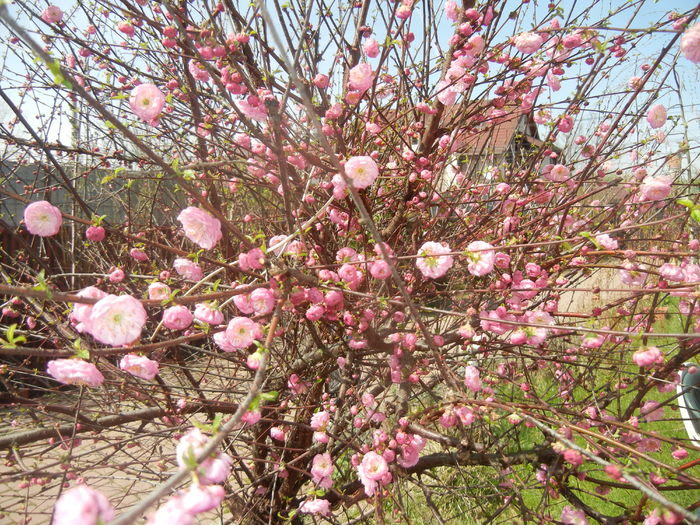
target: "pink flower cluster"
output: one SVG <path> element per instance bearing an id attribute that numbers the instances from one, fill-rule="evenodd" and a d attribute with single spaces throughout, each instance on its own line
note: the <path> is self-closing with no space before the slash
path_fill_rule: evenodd
<path id="1" fill-rule="evenodd" d="M 447 244 L 429 241 L 421 246 L 418 252 L 419 256 L 416 261 L 416 265 L 421 272 L 426 277 L 436 279 L 441 277 L 446 274 L 448 270 L 452 267 L 454 261 L 452 255 L 443 255 L 450 253 L 451 249 Z"/>
<path id="2" fill-rule="evenodd" d="M 632 359 L 637 365 L 644 368 L 663 364 L 664 360 L 663 354 L 659 348 L 655 347 L 647 347 L 634 352 Z"/>
<path id="3" fill-rule="evenodd" d="M 247 252 L 242 252 L 239 256 L 239 263 L 240 269 L 244 271 L 259 270 L 264 269 L 265 260 L 265 256 L 260 248 L 255 248 Z"/>
<path id="4" fill-rule="evenodd" d="M 373 496 L 380 484 L 384 486 L 390 483 L 392 479 L 392 475 L 389 471 L 387 462 L 383 456 L 373 451 L 369 451 L 364 456 L 362 460 L 356 467 L 359 478 L 364 487 L 365 493 L 369 496 Z"/>
<path id="5" fill-rule="evenodd" d="M 80 385 L 91 387 L 99 387 L 104 381 L 104 377 L 94 364 L 88 362 L 80 359 L 57 359 L 49 362 L 47 366 L 47 373 L 63 384 Z"/>
<path id="6" fill-rule="evenodd" d="M 117 296 L 113 295 L 107 295 L 101 299 L 93 306 L 89 320 L 83 322 L 87 327 L 87 331 L 98 341 L 104 344 L 115 346 L 127 345 L 132 343 L 139 338 L 147 320 L 147 314 L 141 302 L 133 297 L 128 295 Z"/>
<path id="7" fill-rule="evenodd" d="M 132 91 L 129 99 L 129 103 L 134 114 L 141 119 L 152 124 L 156 122 L 161 113 L 165 103 L 165 96 L 157 86 L 153 84 L 147 83 L 136 86 Z"/>
<path id="8" fill-rule="evenodd" d="M 225 481 L 231 469 L 233 461 L 231 457 L 222 452 L 217 452 L 200 463 L 197 468 L 199 482 L 204 485 L 219 483 Z M 176 449 L 176 456 L 179 467 L 185 469 L 189 469 L 192 465 L 192 461 L 198 457 L 206 446 L 210 439 L 197 428 L 192 428 L 186 434 L 181 437 Z"/>
<path id="9" fill-rule="evenodd" d="M 334 468 L 332 459 L 330 453 L 325 453 L 321 454 L 317 454 L 312 461 L 311 473 L 313 482 L 320 487 L 326 489 L 330 489 L 333 483 L 332 480 L 332 476 Z"/>
<path id="10" fill-rule="evenodd" d="M 695 63 L 700 63 L 700 24 L 697 24 L 686 30 L 681 39 L 680 48 L 682 54 L 689 60 Z"/>
<path id="11" fill-rule="evenodd" d="M 43 11 L 41 15 L 41 19 L 48 24 L 57 24 L 61 22 L 64 15 L 63 11 L 59 7 L 54 5 L 50 5 Z"/>
<path id="12" fill-rule="evenodd" d="M 55 235 L 59 232 L 62 222 L 62 216 L 61 211 L 50 203 L 42 200 L 29 204 L 24 211 L 24 219 L 27 229 L 31 234 L 46 237 Z"/>
<path id="13" fill-rule="evenodd" d="M 95 525 L 98 523 L 106 523 L 110 521 L 114 518 L 114 509 L 106 497 L 99 492 L 85 485 L 79 485 L 64 492 L 57 501 L 54 508 L 54 516 L 52 525 Z"/>
<path id="14" fill-rule="evenodd" d="M 203 513 L 218 507 L 225 497 L 225 489 L 220 485 L 208 485 L 194 482 L 187 491 L 180 491 L 173 496 L 152 515 L 146 525 L 193 525 L 197 514 Z"/>
<path id="15" fill-rule="evenodd" d="M 273 291 L 266 288 L 259 288 L 248 294 L 241 294 L 234 296 L 233 300 L 235 305 L 243 314 L 248 315 L 252 314 L 259 315 L 266 315 L 272 312 L 274 308 L 276 299 Z"/>
<path id="16" fill-rule="evenodd" d="M 483 241 L 474 241 L 467 246 L 466 254 L 469 259 L 467 268 L 470 273 L 475 276 L 485 276 L 493 270 L 495 262 L 495 253 L 492 245 Z"/>
<path id="17" fill-rule="evenodd" d="M 212 249 L 218 242 L 222 238 L 221 225 L 220 221 L 205 211 L 199 208 L 190 206 L 181 211 L 177 218 L 178 221 L 182 223 L 185 235 L 190 240 L 206 250 Z"/>
<path id="18" fill-rule="evenodd" d="M 183 305 L 176 305 L 166 309 L 163 313 L 162 321 L 165 327 L 171 330 L 183 330 L 187 328 L 192 324 L 194 317 L 188 308 Z"/>
<path id="19" fill-rule="evenodd" d="M 376 179 L 379 173 L 379 169 L 375 161 L 370 156 L 355 156 L 348 159 L 345 164 L 344 169 L 346 175 L 352 182 L 354 188 L 359 189 L 363 189 L 369 187 Z"/>
<path id="20" fill-rule="evenodd" d="M 246 317 L 235 317 L 229 321 L 225 333 L 225 342 L 231 350 L 240 349 L 244 349 L 251 345 L 253 341 L 261 339 L 263 335 L 261 325 Z"/>
<path id="21" fill-rule="evenodd" d="M 317 499 L 306 500 L 301 503 L 299 507 L 300 512 L 306 514 L 320 515 L 326 517 L 330 515 L 331 509 L 330 503 L 327 499 L 315 498 Z"/>
<path id="22" fill-rule="evenodd" d="M 201 267 L 192 260 L 185 258 L 176 258 L 173 264 L 173 266 L 177 273 L 184 278 L 194 281 L 202 280 L 203 274 Z"/>
<path id="23" fill-rule="evenodd" d="M 139 378 L 147 380 L 151 380 L 159 373 L 159 365 L 157 361 L 146 358 L 148 357 L 132 354 L 128 354 L 120 360 L 119 366 L 121 369 Z"/>
<path id="24" fill-rule="evenodd" d="M 520 52 L 524 54 L 531 54 L 536 52 L 543 47 L 542 46 L 544 39 L 539 34 L 531 32 L 525 32 L 518 35 L 513 39 L 513 43 Z"/>

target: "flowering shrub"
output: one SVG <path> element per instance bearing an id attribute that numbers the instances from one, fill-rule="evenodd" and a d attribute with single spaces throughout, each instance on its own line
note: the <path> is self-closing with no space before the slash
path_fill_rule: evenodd
<path id="1" fill-rule="evenodd" d="M 8 44 L 1 96 L 14 116 L 0 125 L 3 153 L 2 329 L 0 379 L 3 386 L 3 516 L 15 521 L 51 516 L 54 524 L 289 523 L 426 523 L 557 522 L 568 523 L 691 523 L 700 480 L 692 468 L 697 454 L 674 410 L 679 373 L 700 354 L 698 198 L 695 162 L 698 132 L 692 91 L 700 58 L 699 8 L 666 13 L 644 1 L 579 7 L 535 2 L 428 2 L 312 4 L 182 2 L 97 0 L 94 4 L 39 9 L 30 2 L 0 6 Z"/>

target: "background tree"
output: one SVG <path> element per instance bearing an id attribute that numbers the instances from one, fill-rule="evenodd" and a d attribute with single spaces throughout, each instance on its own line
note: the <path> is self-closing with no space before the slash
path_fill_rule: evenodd
<path id="1" fill-rule="evenodd" d="M 3 149 L 3 359 L 3 513 L 16 523 L 52 520 L 56 523 L 233 523 L 425 523 L 548 522 L 659 523 L 697 522 L 698 453 L 676 411 L 677 383 L 698 353 L 697 237 L 695 81 L 700 60 L 700 6 L 687 4 L 673 13 L 641 0 L 616 5 L 513 2 L 338 3 L 315 0 L 266 3 L 125 1 L 39 7 L 20 1 L 0 7 L 8 37 L 0 95 L 13 116 L 0 124 Z"/>

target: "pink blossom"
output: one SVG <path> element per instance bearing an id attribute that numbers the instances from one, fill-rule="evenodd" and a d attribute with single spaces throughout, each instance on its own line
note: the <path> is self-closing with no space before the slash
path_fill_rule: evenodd
<path id="1" fill-rule="evenodd" d="M 466 254 L 470 261 L 467 266 L 468 271 L 475 276 L 485 276 L 493 270 L 495 261 L 495 254 L 492 245 L 483 241 L 474 241 L 467 246 Z"/>
<path id="2" fill-rule="evenodd" d="M 166 503 L 159 507 L 155 513 L 148 520 L 147 525 L 192 525 L 196 522 L 194 516 L 184 507 L 182 494 L 177 494 L 166 501 Z"/>
<path id="3" fill-rule="evenodd" d="M 650 108 L 647 114 L 647 121 L 652 129 L 656 129 L 662 127 L 665 123 L 667 119 L 667 112 L 665 107 L 661 104 L 653 104 Z"/>
<path id="4" fill-rule="evenodd" d="M 158 282 L 153 282 L 148 287 L 148 295 L 150 300 L 161 300 L 168 299 L 170 295 L 171 291 L 170 287 L 164 283 Z"/>
<path id="5" fill-rule="evenodd" d="M 24 210 L 24 221 L 27 229 L 31 234 L 43 237 L 47 237 L 55 235 L 59 232 L 62 222 L 62 218 L 61 211 L 50 203 L 43 200 L 30 203 Z"/>
<path id="6" fill-rule="evenodd" d="M 147 380 L 151 380 L 159 373 L 159 365 L 157 361 L 150 359 L 146 357 L 133 354 L 128 354 L 121 359 L 119 366 L 122 369 L 137 377 Z"/>
<path id="7" fill-rule="evenodd" d="M 75 302 L 70 317 L 71 323 L 75 325 L 76 330 L 81 333 L 84 332 L 89 332 L 90 317 L 93 309 L 94 304 L 80 303 Z M 101 299 L 107 295 L 104 291 L 92 286 L 90 286 L 80 291 L 77 295 L 80 297 L 95 299 Z"/>
<path id="8" fill-rule="evenodd" d="M 474 366 L 468 365 L 465 370 L 464 383 L 467 388 L 473 392 L 479 392 L 482 387 L 479 370 Z"/>
<path id="9" fill-rule="evenodd" d="M 345 173 L 352 182 L 355 189 L 363 189 L 368 187 L 375 181 L 378 176 L 379 172 L 378 166 L 372 158 L 368 156 L 354 156 L 347 160 L 344 167 Z"/>
<path id="10" fill-rule="evenodd" d="M 687 29 L 681 38 L 680 49 L 682 54 L 689 60 L 696 63 L 700 63 L 700 24 L 697 24 Z"/>
<path id="11" fill-rule="evenodd" d="M 581 453 L 576 450 L 572 449 L 566 449 L 563 454 L 564 460 L 569 463 L 574 467 L 579 466 L 583 463 L 583 458 Z"/>
<path id="12" fill-rule="evenodd" d="M 133 24 L 126 20 L 122 20 L 117 25 L 117 29 L 124 34 L 129 37 L 133 36 L 135 32 L 135 28 Z"/>
<path id="13" fill-rule="evenodd" d="M 191 260 L 184 258 L 176 258 L 173 264 L 173 266 L 177 273 L 184 278 L 194 281 L 198 281 L 202 279 L 203 275 L 202 268 Z"/>
<path id="14" fill-rule="evenodd" d="M 356 467 L 360 480 L 364 486 L 365 492 L 368 496 L 374 495 L 377 487 L 378 481 L 383 481 L 388 472 L 388 466 L 386 460 L 380 455 L 373 451 L 371 451 L 364 455 L 361 463 Z"/>
<path id="15" fill-rule="evenodd" d="M 682 460 L 688 457 L 688 452 L 687 450 L 682 448 L 678 448 L 673 450 L 672 453 L 673 458 L 677 460 Z"/>
<path id="16" fill-rule="evenodd" d="M 589 522 L 584 512 L 581 510 L 574 509 L 573 507 L 567 505 L 563 509 L 560 517 L 561 521 L 564 525 L 589 525 Z"/>
<path id="17" fill-rule="evenodd" d="M 454 22 L 458 21 L 459 17 L 459 13 L 461 10 L 453 0 L 447 0 L 444 7 L 446 16 L 450 21 Z"/>
<path id="18" fill-rule="evenodd" d="M 313 321 L 318 321 L 322 318 L 325 313 L 325 307 L 321 305 L 311 305 L 305 313 L 305 317 L 310 321 L 315 322 Z"/>
<path id="19" fill-rule="evenodd" d="M 195 207 L 188 207 L 181 211 L 177 218 L 183 225 L 184 232 L 186 237 L 204 249 L 208 250 L 213 248 L 218 242 L 222 238 L 221 225 L 220 221 L 202 209 Z"/>
<path id="20" fill-rule="evenodd" d="M 669 263 L 665 263 L 658 269 L 659 273 L 662 277 L 668 281 L 675 282 L 680 282 L 684 281 L 685 277 L 685 273 L 682 267 Z"/>
<path id="21" fill-rule="evenodd" d="M 272 290 L 265 288 L 258 288 L 251 293 L 249 297 L 255 313 L 257 315 L 267 315 L 273 311 L 275 304 L 275 296 Z"/>
<path id="22" fill-rule="evenodd" d="M 628 262 L 624 262 L 622 271 L 620 269 L 620 277 L 622 282 L 628 286 L 639 287 L 643 286 L 647 276 L 646 272 L 642 271 L 642 267 L 634 263 Z"/>
<path id="23" fill-rule="evenodd" d="M 256 95 L 252 95 L 237 101 L 235 103 L 239 110 L 247 117 L 253 120 L 259 121 L 263 121 L 267 118 L 268 112 L 265 106 Z"/>
<path id="24" fill-rule="evenodd" d="M 301 380 L 297 374 L 291 374 L 288 380 L 287 387 L 295 394 L 301 394 L 307 391 L 309 385 Z"/>
<path id="25" fill-rule="evenodd" d="M 327 75 L 319 73 L 315 76 L 313 80 L 313 84 L 318 88 L 320 89 L 324 89 L 328 87 L 329 85 L 329 78 Z"/>
<path id="26" fill-rule="evenodd" d="M 54 5 L 50 5 L 43 11 L 41 15 L 41 19 L 48 24 L 57 24 L 61 22 L 64 15 L 63 11 L 59 7 Z"/>
<path id="27" fill-rule="evenodd" d="M 370 274 L 376 279 L 386 279 L 391 276 L 391 271 L 389 265 L 386 261 L 382 260 L 375 260 L 370 267 Z"/>
<path id="28" fill-rule="evenodd" d="M 276 426 L 275 426 L 270 429 L 270 435 L 274 440 L 283 442 L 286 438 L 286 433 L 284 429 L 280 427 Z"/>
<path id="29" fill-rule="evenodd" d="M 595 238 L 600 245 L 607 250 L 617 250 L 619 246 L 617 241 L 611 237 L 607 234 L 598 234 Z"/>
<path id="30" fill-rule="evenodd" d="M 131 257 L 135 260 L 139 262 L 145 262 L 149 260 L 149 258 L 147 254 L 141 250 L 136 248 L 132 248 L 129 253 Z"/>
<path id="31" fill-rule="evenodd" d="M 547 166 L 542 170 L 544 175 L 545 179 L 550 180 L 553 182 L 564 182 L 568 180 L 571 173 L 567 167 L 562 164 L 559 164 L 551 165 Z"/>
<path id="32" fill-rule="evenodd" d="M 395 12 L 395 15 L 398 19 L 405 20 L 409 18 L 411 14 L 412 10 L 411 5 L 402 4 L 397 7 L 397 8 Z"/>
<path id="33" fill-rule="evenodd" d="M 226 331 L 227 338 L 231 345 L 236 348 L 246 348 L 252 344 L 254 340 L 260 336 L 261 334 L 260 326 L 249 318 L 243 317 L 234 317 L 228 324 Z"/>
<path id="34" fill-rule="evenodd" d="M 160 115 L 165 103 L 165 96 L 157 86 L 153 84 L 147 83 L 136 86 L 132 91 L 129 99 L 129 103 L 134 114 L 141 119 L 147 122 L 152 122 L 157 119 Z"/>
<path id="35" fill-rule="evenodd" d="M 332 481 L 331 477 L 333 473 L 334 468 L 332 459 L 330 453 L 325 453 L 321 454 L 317 454 L 313 459 L 311 471 L 313 482 L 323 488 L 330 489 L 332 485 Z"/>
<path id="36" fill-rule="evenodd" d="M 146 323 L 147 314 L 140 301 L 129 295 L 116 296 L 108 295 L 96 303 L 92 310 L 89 323 L 89 329 L 92 336 L 99 342 L 114 346 L 130 344 L 140 337 L 142 330 Z"/>
<path id="37" fill-rule="evenodd" d="M 246 315 L 252 314 L 255 310 L 254 306 L 250 298 L 250 294 L 238 294 L 233 297 L 233 301 L 235 305 L 240 311 L 242 313 Z"/>
<path id="38" fill-rule="evenodd" d="M 664 358 L 662 353 L 658 347 L 648 347 L 645 349 L 641 349 L 633 354 L 633 360 L 639 367 L 650 367 L 656 364 L 663 364 Z"/>
<path id="39" fill-rule="evenodd" d="M 379 53 L 379 48 L 378 44 L 376 40 L 372 38 L 367 38 L 363 45 L 363 49 L 365 53 L 368 57 L 373 58 L 377 57 Z"/>
<path id="40" fill-rule="evenodd" d="M 644 417 L 645 421 L 649 423 L 663 419 L 664 415 L 664 408 L 659 402 L 653 401 L 647 401 L 640 409 L 640 415 Z"/>
<path id="41" fill-rule="evenodd" d="M 57 359 L 49 362 L 47 366 L 47 373 L 63 384 L 82 385 L 92 387 L 99 387 L 104 381 L 104 377 L 99 371 L 94 364 L 78 359 Z"/>
<path id="42" fill-rule="evenodd" d="M 360 63 L 351 69 L 349 73 L 349 85 L 351 89 L 363 92 L 370 88 L 372 86 L 374 77 L 372 67 L 367 63 Z"/>
<path id="43" fill-rule="evenodd" d="M 178 465 L 182 468 L 189 468 L 192 460 L 199 456 L 207 444 L 209 440 L 198 428 L 192 428 L 186 434 L 181 437 L 176 449 L 176 457 Z M 224 453 L 218 452 L 201 462 L 198 471 L 200 472 L 199 481 L 204 484 L 218 483 L 223 481 L 228 477 L 233 461 L 231 457 Z"/>
<path id="44" fill-rule="evenodd" d="M 167 329 L 174 330 L 183 330 L 187 328 L 192 324 L 193 316 L 189 309 L 183 305 L 176 305 L 166 309 L 163 313 L 162 320 Z"/>
<path id="45" fill-rule="evenodd" d="M 188 65 L 188 69 L 192 76 L 197 80 L 204 82 L 208 82 L 210 79 L 210 75 L 205 66 L 201 63 L 197 61 L 191 60 Z"/>
<path id="46" fill-rule="evenodd" d="M 525 32 L 516 36 L 513 41 L 514 44 L 519 51 L 524 54 L 532 54 L 539 50 L 542 46 L 544 39 L 539 34 L 531 32 Z"/>
<path id="47" fill-rule="evenodd" d="M 182 494 L 182 507 L 184 511 L 190 514 L 197 514 L 209 511 L 218 507 L 224 499 L 225 493 L 224 487 L 220 485 L 203 485 L 199 483 L 192 483 L 188 491 Z"/>
<path id="48" fill-rule="evenodd" d="M 210 304 L 205 302 L 206 303 L 197 303 L 195 307 L 194 318 L 200 321 L 214 326 L 222 324 L 224 321 L 224 317 L 221 311 Z"/>
<path id="49" fill-rule="evenodd" d="M 255 411 L 247 410 L 241 418 L 242 422 L 248 425 L 254 425 L 261 420 L 261 414 L 259 410 L 253 410 Z"/>
<path id="50" fill-rule="evenodd" d="M 666 198 L 669 194 L 671 190 L 671 185 L 672 179 L 668 176 L 661 176 L 657 177 L 646 177 L 640 187 L 640 193 L 642 200 L 661 200 Z"/>
<path id="51" fill-rule="evenodd" d="M 54 509 L 54 517 L 51 525 L 94 525 L 111 521 L 114 517 L 114 511 L 112 506 L 106 497 L 99 492 L 84 485 L 77 485 L 69 490 L 65 491 L 56 502 Z"/>
<path id="52" fill-rule="evenodd" d="M 239 256 L 239 263 L 241 270 L 246 271 L 264 269 L 265 256 L 260 248 L 255 248 L 247 252 L 242 252 Z"/>
<path id="53" fill-rule="evenodd" d="M 86 229 L 85 235 L 87 239 L 93 242 L 98 242 L 102 241 L 105 237 L 105 229 L 100 226 L 91 226 Z"/>
<path id="54" fill-rule="evenodd" d="M 409 468 L 415 466 L 418 462 L 420 458 L 420 453 L 426 445 L 426 440 L 422 437 L 418 435 L 413 435 L 409 434 L 407 439 L 400 445 L 400 449 L 401 453 L 399 458 L 397 459 L 397 463 L 403 468 Z"/>
<path id="55" fill-rule="evenodd" d="M 306 500 L 300 504 L 299 509 L 301 513 L 308 514 L 320 515 L 326 517 L 330 515 L 331 509 L 329 500 L 317 498 L 312 500 Z"/>
<path id="56" fill-rule="evenodd" d="M 333 185 L 333 197 L 338 200 L 345 199 L 348 195 L 347 185 L 346 185 L 345 181 L 341 175 L 337 173 L 332 178 L 331 182 Z"/>
<path id="57" fill-rule="evenodd" d="M 120 268 L 114 268 L 108 275 L 109 281 L 113 283 L 117 283 L 121 282 L 125 278 L 125 274 L 123 270 Z"/>
<path id="58" fill-rule="evenodd" d="M 313 414 L 311 418 L 310 425 L 313 430 L 325 430 L 326 426 L 330 420 L 330 414 L 326 411 L 321 411 Z"/>
<path id="59" fill-rule="evenodd" d="M 451 249 L 447 244 L 429 241 L 423 244 L 419 249 L 418 253 L 419 257 L 416 260 L 416 265 L 421 272 L 426 277 L 436 279 L 446 274 L 453 264 L 453 257 L 450 255 L 442 255 L 450 253 Z"/>
<path id="60" fill-rule="evenodd" d="M 215 343 L 222 351 L 227 352 L 233 352 L 239 349 L 235 347 L 229 342 L 225 331 L 221 331 L 214 334 L 213 339 Z"/>

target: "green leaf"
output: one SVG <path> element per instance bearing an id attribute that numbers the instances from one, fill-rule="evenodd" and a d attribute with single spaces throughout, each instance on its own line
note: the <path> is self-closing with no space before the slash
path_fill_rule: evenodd
<path id="1" fill-rule="evenodd" d="M 695 206 L 695 205 L 691 200 L 686 198 L 683 198 L 676 201 L 679 204 L 688 208 L 692 210 Z"/>
<path id="2" fill-rule="evenodd" d="M 279 395 L 279 392 L 275 391 L 271 391 L 269 392 L 265 392 L 260 394 L 260 396 L 261 400 L 266 401 L 276 401 Z"/>
<path id="3" fill-rule="evenodd" d="M 51 300 L 53 295 L 51 290 L 47 284 L 44 272 L 42 269 L 36 277 L 37 285 L 34 286 L 33 289 L 38 291 L 45 292 L 47 299 Z"/>
<path id="4" fill-rule="evenodd" d="M 690 215 L 692 216 L 690 217 L 696 221 L 696 222 L 700 222 L 700 208 L 696 208 L 694 209 L 693 209 Z"/>
<path id="5" fill-rule="evenodd" d="M 82 347 L 82 342 L 80 339 L 76 339 L 73 343 L 73 347 L 75 351 L 75 356 L 82 359 L 86 360 L 90 358 L 90 354 L 88 349 Z"/>
<path id="6" fill-rule="evenodd" d="M 23 336 L 16 336 L 14 335 L 17 328 L 17 323 L 7 327 L 5 334 L 5 340 L 2 340 L 3 342 L 2 346 L 11 349 L 16 348 L 17 344 L 15 343 L 26 343 L 27 339 Z"/>
<path id="7" fill-rule="evenodd" d="M 108 129 L 117 129 L 116 125 L 115 125 L 110 121 L 104 121 L 105 125 Z"/>
<path id="8" fill-rule="evenodd" d="M 223 414 L 219 413 L 218 415 L 217 413 L 211 425 L 212 431 L 212 433 L 216 433 L 218 432 L 222 422 L 223 418 Z"/>
<path id="9" fill-rule="evenodd" d="M 72 90 L 73 86 L 64 76 L 61 70 L 60 64 L 60 60 L 54 60 L 46 62 L 47 66 L 54 76 L 54 82 L 67 88 Z"/>

